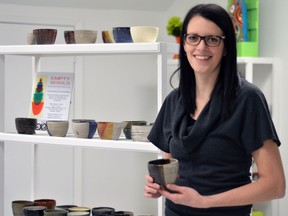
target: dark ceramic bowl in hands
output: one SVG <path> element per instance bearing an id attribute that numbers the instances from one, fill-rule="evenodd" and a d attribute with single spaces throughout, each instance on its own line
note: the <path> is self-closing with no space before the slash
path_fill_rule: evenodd
<path id="1" fill-rule="evenodd" d="M 176 179 L 177 179 L 179 167 L 179 163 L 177 159 L 173 158 L 169 158 L 167 159 L 159 159 L 153 160 L 148 162 L 148 170 L 151 177 L 153 178 L 154 182 L 158 184 L 167 190 L 166 185 L 171 183 L 175 183 Z"/>

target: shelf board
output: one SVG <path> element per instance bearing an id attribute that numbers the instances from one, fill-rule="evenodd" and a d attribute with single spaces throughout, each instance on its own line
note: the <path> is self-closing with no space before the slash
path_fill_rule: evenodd
<path id="1" fill-rule="evenodd" d="M 273 64 L 275 60 L 274 58 L 266 57 L 237 57 L 237 63 L 240 64 Z M 168 65 L 176 65 L 176 67 L 179 63 L 179 60 L 177 59 L 173 59 L 168 60 Z"/>
<path id="2" fill-rule="evenodd" d="M 23 134 L 11 133 L 6 133 L 0 132 L 0 140 L 5 142 L 6 141 L 37 144 L 56 145 L 85 148 L 109 149 L 110 150 L 118 150 L 135 151 L 142 152 L 159 153 L 159 149 L 149 142 L 138 142 L 121 138 L 118 140 L 102 140 L 96 136 L 92 139 L 88 139 L 74 138 L 73 134 L 69 134 L 65 137 L 53 137 L 46 134 L 27 135 Z"/>
<path id="3" fill-rule="evenodd" d="M 163 43 L 157 42 L 155 43 L 113 43 L 79 44 L 64 44 L 42 45 L 10 45 L 0 46 L 0 55 L 14 55 L 37 56 L 81 56 L 85 55 L 106 54 L 151 54 L 155 53 L 156 54 L 161 53 L 162 46 L 166 46 L 168 53 L 178 52 L 179 45 L 175 43 Z"/>

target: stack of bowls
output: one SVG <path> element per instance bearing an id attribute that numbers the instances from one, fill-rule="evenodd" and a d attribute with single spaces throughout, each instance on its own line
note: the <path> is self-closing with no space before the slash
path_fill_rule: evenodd
<path id="1" fill-rule="evenodd" d="M 148 142 L 149 140 L 148 141 L 147 137 L 151 130 L 153 125 L 132 125 L 131 132 L 131 136 L 133 141 Z"/>
<path id="2" fill-rule="evenodd" d="M 132 38 L 134 43 L 156 42 L 158 36 L 159 30 L 159 28 L 155 26 L 134 26 L 130 28 Z"/>
<path id="3" fill-rule="evenodd" d="M 67 210 L 70 212 L 66 215 L 71 216 L 81 216 L 79 215 L 84 216 L 90 216 L 91 209 L 88 207 L 72 207 Z"/>
<path id="4" fill-rule="evenodd" d="M 113 30 L 113 36 L 116 43 L 131 43 L 133 42 L 130 31 L 130 27 L 114 27 Z"/>
<path id="5" fill-rule="evenodd" d="M 127 123 L 123 122 L 98 122 L 98 125 L 97 130 L 99 135 L 101 139 L 108 140 L 117 140 L 119 139 L 123 128 L 125 127 Z"/>

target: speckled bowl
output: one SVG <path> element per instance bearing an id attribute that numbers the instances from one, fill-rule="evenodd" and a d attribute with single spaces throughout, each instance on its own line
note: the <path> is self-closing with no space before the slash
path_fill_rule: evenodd
<path id="1" fill-rule="evenodd" d="M 131 43 L 133 42 L 130 31 L 130 27 L 114 27 L 113 30 L 113 36 L 116 43 Z"/>
<path id="2" fill-rule="evenodd" d="M 95 43 L 97 39 L 97 31 L 91 30 L 74 30 L 75 43 L 78 44 L 82 44 Z"/>

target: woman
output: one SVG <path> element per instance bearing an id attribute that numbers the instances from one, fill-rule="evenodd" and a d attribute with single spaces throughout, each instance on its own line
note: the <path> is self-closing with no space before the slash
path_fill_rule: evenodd
<path id="1" fill-rule="evenodd" d="M 259 89 L 238 76 L 237 70 L 236 41 L 232 22 L 227 12 L 222 8 L 214 4 L 200 4 L 190 10 L 184 19 L 179 56 L 180 66 L 178 70 L 180 74 L 179 88 L 171 92 L 165 100 L 155 122 L 148 139 L 156 146 L 163 151 L 164 157 L 173 157 L 179 160 L 179 177 L 175 184 L 166 185 L 168 189 L 176 193 L 170 193 L 162 189 L 158 184 L 154 183 L 151 176 L 146 175 L 145 197 L 150 198 L 166 197 L 165 216 L 178 216 L 249 216 L 252 204 L 283 197 L 285 193 L 285 178 L 278 147 L 280 143 L 272 121 L 264 95 Z M 250 169 L 253 159 L 256 163 L 260 179 L 251 183 Z"/>

